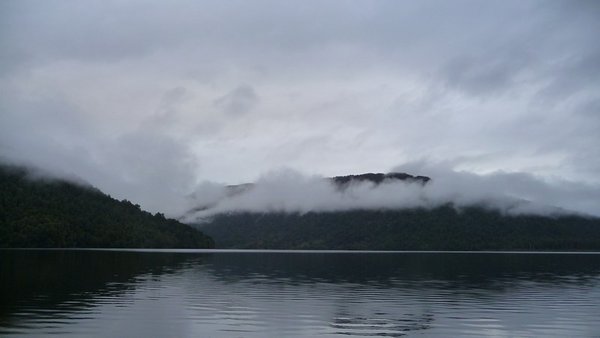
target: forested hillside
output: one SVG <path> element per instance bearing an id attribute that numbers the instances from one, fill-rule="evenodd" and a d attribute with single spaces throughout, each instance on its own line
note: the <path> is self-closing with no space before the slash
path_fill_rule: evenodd
<path id="1" fill-rule="evenodd" d="M 140 206 L 125 200 L 119 201 L 92 187 L 86 187 L 60 180 L 28 179 L 27 170 L 18 167 L 0 166 L 0 247 L 106 247 L 139 248 L 145 247 L 160 248 L 209 248 L 213 246 L 213 240 L 194 228 L 171 219 L 167 219 L 160 213 L 153 215 L 140 209 Z"/>
<path id="2" fill-rule="evenodd" d="M 412 250 L 600 250 L 600 219 L 575 216 L 566 216 L 555 218 L 529 215 L 508 216 L 484 208 L 474 207 L 458 211 L 450 205 L 433 209 L 415 209 L 397 210 L 328 212 L 300 214 L 296 213 L 234 213 L 217 215 L 208 223 L 198 225 L 200 229 L 214 238 L 217 248 L 289 249 Z"/>

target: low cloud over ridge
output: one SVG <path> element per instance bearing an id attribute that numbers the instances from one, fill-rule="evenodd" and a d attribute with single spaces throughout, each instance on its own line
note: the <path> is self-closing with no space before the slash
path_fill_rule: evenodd
<path id="1" fill-rule="evenodd" d="M 458 208 L 472 206 L 482 206 L 510 215 L 530 214 L 537 215 L 556 216 L 561 214 L 576 213 L 600 216 L 600 209 L 594 201 L 600 200 L 600 187 L 562 180 L 548 181 L 530 174 L 498 172 L 483 175 L 422 163 L 413 163 L 395 168 L 394 171 L 406 171 L 410 169 L 412 174 L 426 174 L 433 179 L 425 184 L 420 181 L 405 181 L 388 179 L 379 184 L 367 181 L 353 182 L 342 190 L 333 181 L 320 176 L 309 176 L 290 169 L 276 170 L 261 176 L 253 185 L 239 186 L 229 186 L 208 182 L 201 184 L 190 198 L 194 207 L 182 218 L 188 222 L 196 222 L 205 220 L 218 213 L 242 212 L 284 212 L 297 213 L 342 211 L 360 209 L 371 210 L 413 208 L 432 208 L 450 203 Z"/>

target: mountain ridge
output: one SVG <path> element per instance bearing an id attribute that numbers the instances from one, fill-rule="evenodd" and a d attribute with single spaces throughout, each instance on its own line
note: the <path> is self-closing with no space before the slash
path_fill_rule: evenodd
<path id="1" fill-rule="evenodd" d="M 549 214 L 506 214 L 482 200 L 471 205 L 461 206 L 451 203 L 428 207 L 366 208 L 320 211 L 285 211 L 273 209 L 269 211 L 231 210 L 217 213 L 193 225 L 215 238 L 217 248 L 256 249 L 318 249 L 355 250 L 584 250 L 600 250 L 600 218 L 589 215 L 576 214 L 560 208 L 549 208 Z M 435 179 L 403 173 L 368 173 L 364 174 L 328 177 L 342 192 L 356 183 L 370 182 L 375 186 L 396 180 L 427 185 Z M 514 199 L 514 207 L 528 205 L 529 201 Z M 252 186 L 247 185 L 239 193 L 247 192 Z"/>
<path id="2" fill-rule="evenodd" d="M 490 250 L 521 250 L 600 251 L 600 219 L 570 215 L 551 217 L 535 215 L 503 215 L 497 211 L 476 207 L 457 209 L 452 204 L 431 209 L 418 208 L 391 210 L 357 210 L 330 212 L 289 213 L 279 212 L 262 213 L 240 212 L 215 215 L 210 221 L 194 225 L 215 239 L 216 248 L 227 249 L 287 249 L 350 250 L 449 250 L 453 251 Z"/>

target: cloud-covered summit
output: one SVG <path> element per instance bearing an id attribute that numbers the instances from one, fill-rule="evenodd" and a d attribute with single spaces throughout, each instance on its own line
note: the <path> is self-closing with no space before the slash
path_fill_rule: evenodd
<path id="1" fill-rule="evenodd" d="M 279 212 L 295 213 L 344 211 L 351 210 L 387 210 L 411 208 L 433 208 L 450 204 L 459 209 L 464 207 L 477 206 L 499 211 L 509 215 L 529 214 L 551 216 L 572 213 L 590 214 L 600 216 L 600 210 L 594 202 L 600 199 L 600 187 L 590 187 L 572 182 L 549 182 L 529 174 L 498 172 L 482 175 L 452 170 L 440 164 L 433 166 L 421 162 L 399 166 L 397 170 L 412 168 L 432 173 L 431 179 L 410 177 L 406 179 L 388 178 L 380 181 L 355 179 L 342 182 L 331 178 L 304 175 L 296 171 L 288 169 L 271 172 L 260 177 L 255 183 L 238 186 L 231 186 L 209 182 L 202 183 L 193 194 L 189 196 L 191 208 L 183 217 L 184 221 L 195 222 L 207 220 L 215 214 L 237 212 L 256 212 L 260 213 Z"/>

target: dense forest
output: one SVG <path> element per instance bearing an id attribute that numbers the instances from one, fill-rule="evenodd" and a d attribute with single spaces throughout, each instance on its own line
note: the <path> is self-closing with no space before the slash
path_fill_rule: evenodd
<path id="1" fill-rule="evenodd" d="M 212 239 L 196 229 L 172 219 L 168 219 L 159 213 L 153 215 L 140 209 L 140 206 L 126 200 L 118 201 L 94 188 L 76 184 L 62 180 L 30 179 L 26 169 L 9 166 L 0 166 L 0 247 L 105 247 L 138 248 L 148 247 L 155 248 L 209 248 L 214 246 Z"/>
<path id="2" fill-rule="evenodd" d="M 218 248 L 289 249 L 408 250 L 600 250 L 600 219 L 577 216 L 546 217 L 530 215 L 508 216 L 495 211 L 479 207 L 456 209 L 450 205 L 431 209 L 379 210 L 359 210 L 339 212 L 281 213 L 260 213 L 238 212 L 215 215 L 210 222 L 196 225 L 200 231 L 158 213 L 153 215 L 140 209 L 140 206 L 126 200 L 118 201 L 94 188 L 61 180 L 31 179 L 25 169 L 0 165 L 0 247 L 100 247 L 209 248 L 214 246 L 212 236 Z M 363 175 L 351 177 L 376 181 L 385 177 Z M 338 184 L 348 183 L 345 177 L 334 178 Z M 413 177 L 426 183 L 430 178 Z"/>
<path id="3" fill-rule="evenodd" d="M 566 216 L 555 218 L 529 215 L 507 216 L 494 211 L 478 207 L 457 210 L 450 205 L 433 209 L 418 209 L 370 211 L 364 210 L 299 214 L 279 213 L 233 213 L 216 215 L 210 222 L 196 225 L 203 231 L 214 238 L 217 248 L 282 249 L 337 249 L 360 250 L 600 250 L 600 219 L 575 216 Z"/>

